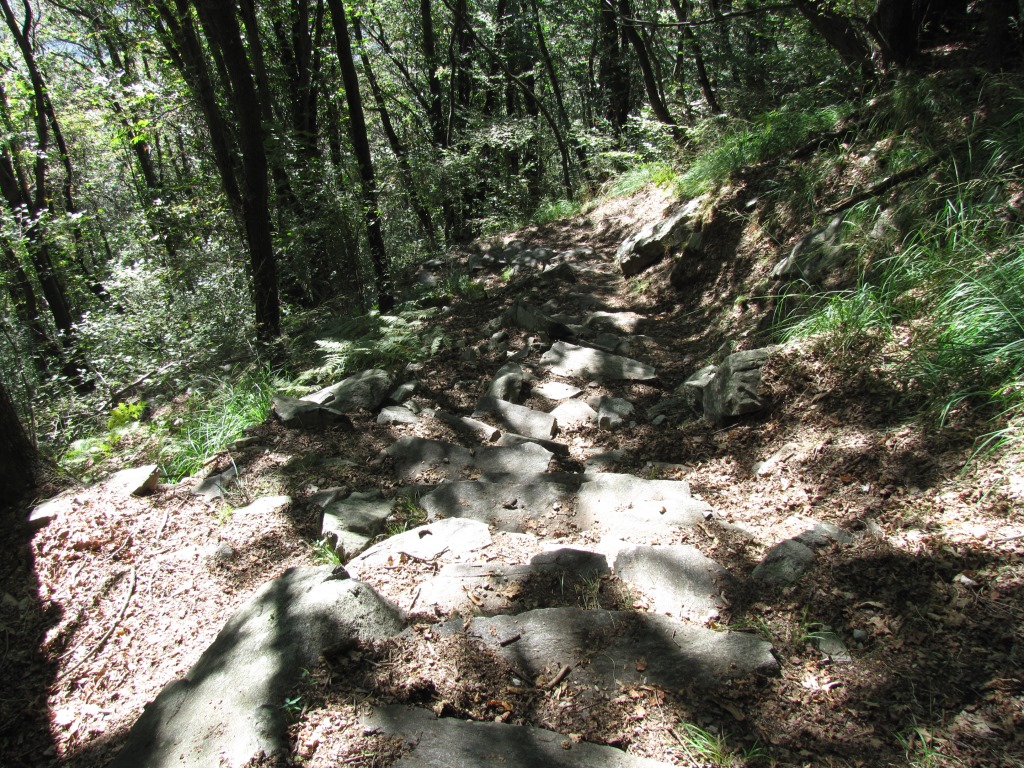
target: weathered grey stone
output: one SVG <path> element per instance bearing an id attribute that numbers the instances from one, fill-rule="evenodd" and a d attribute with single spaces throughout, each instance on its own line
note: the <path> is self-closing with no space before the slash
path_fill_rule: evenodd
<path id="1" fill-rule="evenodd" d="M 332 578 L 332 566 L 289 569 L 283 576 L 265 585 L 235 613 L 186 676 L 167 685 L 146 709 L 130 731 L 126 743 L 111 765 L 115 768 L 180 768 L 184 766 L 242 766 L 262 752 L 268 755 L 287 751 L 287 715 L 281 705 L 298 681 L 302 670 L 313 666 L 325 648 L 381 640 L 399 633 L 404 625 L 397 612 L 364 583 Z"/>
<path id="2" fill-rule="evenodd" d="M 666 256 L 670 250 L 686 242 L 692 233 L 699 228 L 698 214 L 704 201 L 703 196 L 685 203 L 681 208 L 662 220 L 648 224 L 625 240 L 619 247 L 616 253 L 616 260 L 625 277 L 630 277 L 640 273 Z"/>
<path id="3" fill-rule="evenodd" d="M 518 363 L 510 362 L 499 368 L 485 394 L 487 396 L 517 404 L 521 398 L 521 393 L 524 381 L 524 370 Z"/>
<path id="4" fill-rule="evenodd" d="M 680 290 L 687 289 L 693 285 L 696 271 L 699 267 L 699 258 L 703 253 L 703 233 L 693 231 L 683 247 L 681 256 L 676 262 L 669 276 L 669 281 L 672 286 Z"/>
<path id="5" fill-rule="evenodd" d="M 713 379 L 718 369 L 717 365 L 709 365 L 702 368 L 693 374 L 673 392 L 685 401 L 693 412 L 703 414 L 704 391 Z"/>
<path id="6" fill-rule="evenodd" d="M 487 525 L 476 520 L 465 518 L 453 518 L 438 521 L 412 529 L 386 539 L 371 547 L 346 564 L 347 571 L 356 579 L 374 567 L 388 564 L 389 560 L 394 563 L 400 562 L 402 555 L 424 561 L 432 561 L 444 554 L 459 558 L 490 545 L 492 538 Z"/>
<path id="7" fill-rule="evenodd" d="M 829 271 L 839 266 L 851 256 L 851 249 L 842 245 L 842 237 L 845 214 L 841 214 L 832 219 L 827 225 L 811 230 L 798 241 L 789 255 L 775 266 L 770 274 L 771 278 L 802 278 L 811 282 L 817 282 Z"/>
<path id="8" fill-rule="evenodd" d="M 817 523 L 814 527 L 794 537 L 795 540 L 809 547 L 822 547 L 832 543 L 846 544 L 853 540 L 852 534 L 831 523 Z"/>
<path id="9" fill-rule="evenodd" d="M 703 403 L 705 416 L 718 425 L 725 420 L 761 410 L 765 405 L 758 393 L 761 377 L 761 371 L 768 357 L 768 349 L 757 349 L 733 353 L 727 357 L 704 389 Z"/>
<path id="10" fill-rule="evenodd" d="M 501 436 L 501 430 L 478 420 L 453 415 L 441 410 L 433 412 L 434 418 L 446 424 L 458 432 L 486 442 L 493 442 Z"/>
<path id="11" fill-rule="evenodd" d="M 792 539 L 788 539 L 777 544 L 768 551 L 762 561 L 752 572 L 752 577 L 756 580 L 775 585 L 788 585 L 793 583 L 812 566 L 815 560 L 815 555 L 812 549 L 806 545 Z"/>
<path id="12" fill-rule="evenodd" d="M 542 357 L 540 362 L 557 375 L 569 377 L 578 377 L 590 380 L 629 380 L 646 381 L 656 378 L 655 370 L 652 366 L 624 357 L 592 349 L 588 349 L 563 342 L 557 342 Z"/>
<path id="13" fill-rule="evenodd" d="M 414 381 L 410 381 L 402 384 L 395 388 L 388 397 L 388 401 L 396 405 L 400 405 L 406 403 L 415 393 L 418 387 L 418 382 Z"/>
<path id="14" fill-rule="evenodd" d="M 703 618 L 716 615 L 726 606 L 725 592 L 729 579 L 728 572 L 694 547 L 686 545 L 669 546 L 636 546 L 623 549 L 617 553 L 614 562 L 615 575 L 628 585 L 648 597 L 653 611 L 684 618 Z"/>
<path id="15" fill-rule="evenodd" d="M 537 438 L 548 439 L 556 435 L 558 431 L 557 421 L 551 414 L 514 404 L 502 399 L 486 395 L 478 400 L 477 411 L 472 415 L 476 417 L 487 414 L 491 416 L 507 429 L 516 433 Z"/>
<path id="16" fill-rule="evenodd" d="M 507 326 L 521 328 L 528 331 L 546 334 L 550 339 L 569 339 L 574 338 L 574 334 L 565 324 L 553 320 L 538 309 L 520 301 L 516 301 L 502 316 L 503 323 Z"/>
<path id="17" fill-rule="evenodd" d="M 418 610 L 433 610 L 442 614 L 455 612 L 484 615 L 521 611 L 520 599 L 528 594 L 535 607 L 537 599 L 565 599 L 565 594 L 550 595 L 551 589 L 529 590 L 530 581 L 540 577 L 556 580 L 561 592 L 573 595 L 575 586 L 590 583 L 611 572 L 604 555 L 575 548 L 561 548 L 534 556 L 528 565 L 507 565 L 493 562 L 481 563 L 457 563 L 446 565 L 432 578 L 422 584 L 414 607 Z"/>
<path id="18" fill-rule="evenodd" d="M 691 497 L 687 482 L 670 480 L 644 480 L 630 475 L 610 473 L 587 474 L 579 492 L 576 514 L 577 525 L 582 529 L 594 529 L 627 541 L 644 541 L 655 537 L 673 535 L 681 528 L 694 527 L 712 515 L 710 505 Z"/>
<path id="19" fill-rule="evenodd" d="M 376 422 L 383 425 L 408 424 L 416 423 L 418 420 L 418 416 L 408 408 L 404 406 L 385 406 L 380 412 L 377 417 Z"/>
<path id="20" fill-rule="evenodd" d="M 638 333 L 645 317 L 634 312 L 612 312 L 598 311 L 592 313 L 585 319 L 584 324 L 589 331 L 612 333 L 616 332 L 628 334 Z"/>
<path id="21" fill-rule="evenodd" d="M 221 473 L 212 475 L 206 478 L 195 487 L 191 492 L 192 495 L 201 496 L 211 501 L 217 498 L 222 498 L 227 490 L 236 483 L 240 472 L 237 465 L 233 465 Z"/>
<path id="22" fill-rule="evenodd" d="M 576 283 L 577 279 L 576 272 L 569 263 L 562 261 L 545 269 L 541 275 L 542 281 L 546 283 Z"/>
<path id="23" fill-rule="evenodd" d="M 339 425 L 351 428 L 352 424 L 347 416 L 334 408 L 322 406 L 306 400 L 293 398 L 281 395 L 274 395 L 272 403 L 273 412 L 285 427 L 292 428 L 315 429 Z"/>
<path id="24" fill-rule="evenodd" d="M 596 335 L 591 342 L 593 346 L 602 350 L 618 354 L 617 350 L 623 345 L 624 340 L 620 337 L 611 333 L 602 332 Z"/>
<path id="25" fill-rule="evenodd" d="M 454 718 L 437 718 L 432 711 L 392 705 L 375 709 L 362 720 L 363 728 L 372 732 L 403 739 L 409 749 L 392 765 L 396 768 L 484 768 L 498 765 L 508 768 L 663 768 L 669 764 L 632 755 L 612 747 L 577 741 L 552 731 L 530 726 L 508 725 L 502 723 L 465 721 Z"/>
<path id="26" fill-rule="evenodd" d="M 521 435 L 509 432 L 504 434 L 496 441 L 496 445 L 500 447 L 512 447 L 521 445 L 525 443 L 533 443 L 541 447 L 555 455 L 563 458 L 569 456 L 569 447 L 562 443 L 552 440 Z"/>
<path id="27" fill-rule="evenodd" d="M 533 387 L 532 393 L 550 400 L 559 401 L 574 397 L 583 391 L 579 388 L 562 382 L 548 381 Z"/>
<path id="28" fill-rule="evenodd" d="M 442 478 L 459 478 L 465 473 L 473 471 L 488 473 L 537 473 L 545 471 L 552 456 L 550 452 L 537 445 L 530 444 L 511 447 L 480 447 L 474 451 L 448 443 L 409 436 L 405 436 L 386 450 L 385 455 L 390 456 L 394 463 L 394 472 L 397 479 L 410 481 L 423 472 L 432 471 Z"/>
<path id="29" fill-rule="evenodd" d="M 233 511 L 232 515 L 237 517 L 258 516 L 263 516 L 275 514 L 283 512 L 291 507 L 292 499 L 289 495 L 276 495 L 272 496 L 262 497 L 243 507 L 237 509 Z"/>
<path id="30" fill-rule="evenodd" d="M 41 529 L 57 518 L 71 512 L 73 508 L 75 495 L 74 491 L 67 491 L 43 502 L 33 507 L 28 516 L 26 522 L 31 529 Z"/>
<path id="31" fill-rule="evenodd" d="M 567 682 L 569 686 L 596 685 L 608 691 L 619 691 L 621 686 L 642 682 L 671 689 L 708 686 L 755 673 L 774 673 L 778 668 L 770 644 L 751 634 L 716 631 L 699 627 L 661 615 L 562 607 L 532 610 L 512 616 L 474 617 L 465 631 L 462 618 L 441 624 L 440 632 L 450 634 L 467 633 L 540 684 L 564 665 L 573 666 Z M 519 639 L 504 646 L 500 642 L 517 635 Z"/>
<path id="32" fill-rule="evenodd" d="M 420 500 L 420 505 L 431 516 L 437 518 L 460 518 L 476 520 L 506 531 L 527 532 L 559 509 L 566 517 L 570 508 L 570 498 L 579 486 L 576 475 L 535 474 L 530 476 L 500 476 L 487 475 L 475 480 L 443 483 Z"/>
<path id="33" fill-rule="evenodd" d="M 375 369 L 365 371 L 315 393 L 300 398 L 343 413 L 351 413 L 361 409 L 372 411 L 380 406 L 394 386 L 394 377 L 385 370 Z"/>
<path id="34" fill-rule="evenodd" d="M 826 626 L 814 631 L 811 638 L 816 648 L 834 663 L 844 664 L 852 662 L 852 658 L 846 646 L 837 634 Z"/>
<path id="35" fill-rule="evenodd" d="M 586 403 L 580 400 L 569 400 L 562 403 L 549 413 L 556 419 L 560 429 L 572 429 L 591 425 L 597 423 L 597 412 Z"/>
<path id="36" fill-rule="evenodd" d="M 691 410 L 691 404 L 688 399 L 680 397 L 673 397 L 664 399 L 647 409 L 647 416 L 648 420 L 653 421 L 659 418 L 663 421 L 668 417 L 678 416 Z"/>
<path id="37" fill-rule="evenodd" d="M 614 430 L 624 426 L 633 415 L 635 410 L 633 404 L 622 398 L 605 398 L 601 399 L 598 410 L 598 424 L 600 428 L 607 430 Z"/>
<path id="38" fill-rule="evenodd" d="M 141 496 L 149 494 L 155 490 L 158 483 L 160 474 L 158 465 L 152 464 L 118 471 L 105 481 L 104 486 L 112 492 L 124 496 Z"/>
<path id="39" fill-rule="evenodd" d="M 621 449 L 605 450 L 607 449 L 599 449 L 588 454 L 585 461 L 585 470 L 588 472 L 610 472 L 620 463 L 626 458 L 626 452 Z"/>
<path id="40" fill-rule="evenodd" d="M 339 557 L 343 560 L 353 557 L 367 548 L 374 537 L 384 532 L 386 521 L 392 511 L 393 503 L 383 497 L 378 490 L 353 493 L 344 500 L 334 502 L 325 507 L 321 528 L 321 535 L 331 541 Z"/>

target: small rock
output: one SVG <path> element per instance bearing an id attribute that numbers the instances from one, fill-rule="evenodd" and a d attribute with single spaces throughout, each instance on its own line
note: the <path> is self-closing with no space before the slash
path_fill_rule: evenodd
<path id="1" fill-rule="evenodd" d="M 626 400 L 619 398 L 602 398 L 598 410 L 598 424 L 602 429 L 613 430 L 622 427 L 634 412 L 634 405 Z"/>
<path id="2" fill-rule="evenodd" d="M 106 481 L 106 487 L 112 491 L 127 496 L 142 496 L 152 493 L 156 488 L 159 478 L 159 469 L 156 463 L 135 468 L 122 470 L 116 473 Z"/>

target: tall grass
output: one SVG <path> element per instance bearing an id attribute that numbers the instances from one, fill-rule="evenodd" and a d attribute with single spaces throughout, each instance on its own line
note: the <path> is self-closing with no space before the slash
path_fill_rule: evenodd
<path id="1" fill-rule="evenodd" d="M 929 196 L 932 214 L 895 253 L 865 270 L 853 288 L 831 293 L 806 293 L 801 302 L 788 301 L 790 309 L 777 327 L 783 338 L 813 336 L 834 351 L 848 350 L 859 340 L 886 341 L 897 323 L 914 331 L 903 336 L 913 340 L 897 376 L 917 382 L 941 423 L 964 404 L 978 405 L 1001 418 L 999 429 L 988 436 L 988 445 L 1018 440 L 1024 417 L 1024 231 L 1014 205 L 1022 194 L 1019 180 L 1024 169 L 1024 109 L 1015 108 L 991 129 L 978 132 L 964 156 L 948 165 L 947 179 L 920 185 L 916 194 Z"/>
<path id="2" fill-rule="evenodd" d="M 269 370 L 263 368 L 245 374 L 237 380 L 217 379 L 209 381 L 209 388 L 191 395 L 184 411 L 177 419 L 179 423 L 168 428 L 170 433 L 163 443 L 161 463 L 164 475 L 173 482 L 199 470 L 206 460 L 235 440 L 243 436 L 246 427 L 264 422 L 269 414 L 273 390 L 272 377 Z"/>

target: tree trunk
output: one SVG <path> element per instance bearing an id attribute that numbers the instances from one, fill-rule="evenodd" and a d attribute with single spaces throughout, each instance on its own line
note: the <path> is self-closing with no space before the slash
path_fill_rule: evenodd
<path id="1" fill-rule="evenodd" d="M 327 0 L 333 23 L 338 61 L 344 86 L 349 115 L 350 136 L 359 169 L 369 250 L 374 270 L 379 307 L 383 311 L 389 311 L 395 304 L 386 251 L 380 220 L 377 183 L 367 132 L 357 72 L 354 63 L 345 11 L 341 0 Z"/>
<path id="2" fill-rule="evenodd" d="M 28 438 L 19 418 L 17 410 L 3 381 L 0 379 L 0 505 L 11 507 L 23 500 L 35 486 L 35 476 L 38 457 L 35 447 Z"/>
<path id="3" fill-rule="evenodd" d="M 603 95 L 604 115 L 616 134 L 620 133 L 627 122 L 630 109 L 630 79 L 623 57 L 616 9 L 609 0 L 599 0 L 599 57 L 598 80 Z"/>
<path id="4" fill-rule="evenodd" d="M 359 46 L 359 53 L 365 75 L 375 101 L 383 130 L 401 171 L 402 178 L 407 190 L 408 199 L 419 221 L 430 250 L 437 251 L 437 244 L 433 221 L 429 211 L 419 198 L 414 176 L 408 161 L 408 151 L 395 130 L 385 101 L 384 94 L 377 80 L 362 42 L 361 25 L 358 17 L 353 17 L 353 31 Z"/>
<path id="5" fill-rule="evenodd" d="M 243 172 L 242 187 L 242 214 L 250 253 L 257 336 L 265 341 L 280 335 L 280 312 L 276 258 L 273 249 L 269 199 L 268 168 L 263 121 L 264 106 L 261 102 L 247 56 L 234 5 L 223 0 L 192 0 L 208 34 L 211 48 L 219 51 L 229 80 L 233 111 L 238 122 L 238 137 Z"/>
<path id="6" fill-rule="evenodd" d="M 650 104 L 657 120 L 675 129 L 677 125 L 662 98 L 658 85 L 658 81 L 649 54 L 647 46 L 635 25 L 632 21 L 633 13 L 630 0 L 619 0 L 619 11 L 623 17 L 621 21 L 625 35 L 636 55 Z"/>
<path id="7" fill-rule="evenodd" d="M 846 65 L 858 69 L 866 80 L 874 79 L 874 68 L 871 61 L 871 52 L 866 40 L 853 23 L 851 19 L 828 9 L 818 0 L 796 0 L 795 4 L 814 29 L 822 36 L 827 44 L 835 50 Z M 908 2 L 912 0 L 897 0 L 897 2 Z"/>

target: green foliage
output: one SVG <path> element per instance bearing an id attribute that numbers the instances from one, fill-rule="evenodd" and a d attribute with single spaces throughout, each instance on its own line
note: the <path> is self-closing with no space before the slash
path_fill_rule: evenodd
<path id="1" fill-rule="evenodd" d="M 707 766 L 714 768 L 740 768 L 744 766 L 755 765 L 767 759 L 767 754 L 761 746 L 756 744 L 741 751 L 732 748 L 725 737 L 718 733 L 703 729 L 694 724 L 682 723 L 674 731 L 687 758 L 696 765 Z"/>
<path id="2" fill-rule="evenodd" d="M 776 110 L 762 114 L 750 121 L 733 121 L 717 116 L 702 122 L 689 131 L 689 140 L 700 152 L 678 182 L 677 189 L 680 196 L 691 197 L 707 192 L 724 183 L 738 170 L 769 160 L 782 158 L 796 150 L 815 134 L 832 130 L 850 109 L 844 105 L 805 110 Z"/>
<path id="3" fill-rule="evenodd" d="M 672 164 L 661 162 L 646 162 L 635 166 L 617 176 L 605 185 L 604 196 L 610 198 L 627 197 L 637 193 L 650 184 L 665 187 L 670 187 L 679 181 L 679 172 Z"/>
<path id="4" fill-rule="evenodd" d="M 119 403 L 111 412 L 107 421 L 107 431 L 113 431 L 125 427 L 134 422 L 138 422 L 141 418 L 146 408 L 146 403 L 144 401 L 135 403 Z"/>
<path id="5" fill-rule="evenodd" d="M 318 383 L 373 367 L 394 369 L 435 354 L 448 343 L 448 339 L 439 328 L 432 326 L 430 321 L 438 315 L 436 309 L 421 309 L 405 304 L 394 313 L 383 314 L 376 310 L 365 314 L 342 319 L 327 329 L 326 337 L 314 342 L 324 355 L 323 363 L 318 367 L 304 371 L 298 378 L 296 384 L 300 386 Z"/>
<path id="6" fill-rule="evenodd" d="M 963 764 L 960 760 L 943 755 L 936 740 L 932 737 L 928 730 L 919 726 L 915 726 L 906 729 L 895 735 L 900 747 L 904 750 L 908 768 L 952 768 Z"/>
<path id="7" fill-rule="evenodd" d="M 207 459 L 244 434 L 246 427 L 264 422 L 268 418 L 272 397 L 272 377 L 269 370 L 262 368 L 246 374 L 235 380 L 213 379 L 207 391 L 195 390 L 185 403 L 184 411 L 171 425 L 165 425 L 168 435 L 162 446 L 162 461 L 164 475 L 173 482 L 197 471 Z"/>
<path id="8" fill-rule="evenodd" d="M 988 445 L 1020 439 L 1018 426 L 1024 417 L 1024 233 L 1006 213 L 1008 203 L 1017 193 L 1024 137 L 1024 100 L 1019 92 L 999 121 L 979 129 L 967 153 L 944 167 L 938 180 L 925 180 L 904 192 L 904 205 L 914 208 L 915 218 L 930 205 L 931 213 L 907 241 L 881 259 L 868 238 L 851 238 L 850 245 L 858 250 L 862 271 L 853 288 L 817 293 L 805 285 L 790 286 L 783 298 L 779 329 L 784 339 L 810 336 L 841 359 L 853 361 L 853 352 L 900 337 L 902 363 L 890 373 L 913 383 L 928 398 L 928 407 L 943 421 L 965 404 L 990 406 L 1008 426 L 990 435 Z M 863 232 L 883 223 L 881 213 L 861 210 L 850 220 Z M 919 105 L 931 91 L 919 88 L 906 95 L 912 105 Z"/>
<path id="9" fill-rule="evenodd" d="M 582 209 L 582 204 L 572 200 L 562 199 L 558 200 L 548 200 L 540 205 L 530 218 L 530 222 L 535 225 L 542 225 L 570 218 L 579 214 Z"/>
<path id="10" fill-rule="evenodd" d="M 314 562 L 318 565 L 341 565 L 342 562 L 333 543 L 330 538 L 325 536 L 312 543 L 311 548 L 311 555 Z"/>

